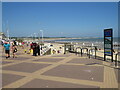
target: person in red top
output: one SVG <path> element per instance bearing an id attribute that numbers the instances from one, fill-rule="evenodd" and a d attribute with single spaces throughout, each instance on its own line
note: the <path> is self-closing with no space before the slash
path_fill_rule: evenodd
<path id="1" fill-rule="evenodd" d="M 33 49 L 33 56 L 37 56 L 37 44 L 32 42 L 32 44 L 30 46 L 31 49 Z"/>

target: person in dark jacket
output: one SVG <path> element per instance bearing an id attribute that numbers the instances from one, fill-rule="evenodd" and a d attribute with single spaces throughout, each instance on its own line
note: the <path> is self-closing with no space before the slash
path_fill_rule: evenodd
<path id="1" fill-rule="evenodd" d="M 33 50 L 33 56 L 37 56 L 37 46 L 36 48 L 37 44 L 36 43 L 32 43 L 31 47 Z"/>
<path id="2" fill-rule="evenodd" d="M 36 44 L 36 46 L 37 54 L 40 55 L 40 48 L 39 44 Z"/>

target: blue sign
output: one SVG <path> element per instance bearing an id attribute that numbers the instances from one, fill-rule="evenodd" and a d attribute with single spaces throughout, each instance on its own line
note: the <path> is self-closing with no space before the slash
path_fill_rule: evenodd
<path id="1" fill-rule="evenodd" d="M 113 60 L 113 40 L 112 29 L 105 29 L 104 32 L 104 60 L 106 60 L 106 56 L 111 56 L 112 58 L 112 62 Z"/>
<path id="2" fill-rule="evenodd" d="M 106 30 L 104 34 L 106 37 L 111 37 L 112 33 L 111 30 Z"/>

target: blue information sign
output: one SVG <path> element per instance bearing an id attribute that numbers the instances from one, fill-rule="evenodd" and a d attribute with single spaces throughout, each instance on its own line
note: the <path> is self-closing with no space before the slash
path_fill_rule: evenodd
<path id="1" fill-rule="evenodd" d="M 105 29 L 104 32 L 104 60 L 106 60 L 106 56 L 111 56 L 112 58 L 112 62 L 113 60 L 113 38 L 112 29 Z"/>
<path id="2" fill-rule="evenodd" d="M 112 34 L 111 30 L 106 30 L 104 33 L 105 37 L 111 37 L 112 35 Z"/>

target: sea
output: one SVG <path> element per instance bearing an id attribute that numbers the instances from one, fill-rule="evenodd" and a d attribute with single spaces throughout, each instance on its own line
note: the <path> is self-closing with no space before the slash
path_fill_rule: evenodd
<path id="1" fill-rule="evenodd" d="M 67 42 L 81 45 L 87 45 L 85 46 L 90 45 L 92 46 L 93 45 L 98 47 L 99 48 L 104 48 L 104 38 L 81 38 L 79 39 L 67 39 L 55 40 L 52 41 L 56 42 Z M 114 39 L 113 37 L 113 49 L 120 49 L 120 46 L 118 46 L 118 43 L 120 39 L 119 39 L 115 37 Z"/>

